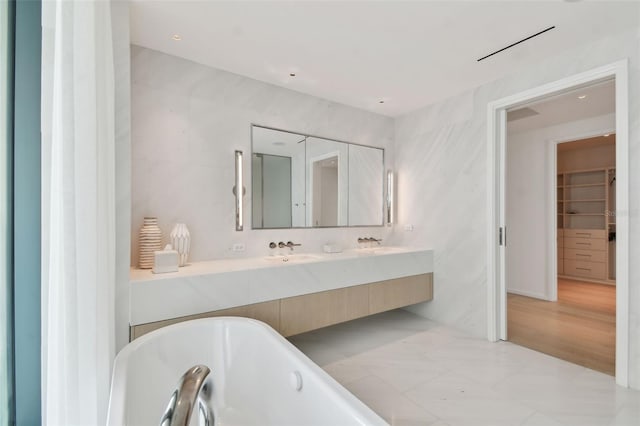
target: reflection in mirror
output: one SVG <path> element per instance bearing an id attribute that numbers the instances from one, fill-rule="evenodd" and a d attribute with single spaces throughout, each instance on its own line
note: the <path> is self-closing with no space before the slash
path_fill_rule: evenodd
<path id="1" fill-rule="evenodd" d="M 312 184 L 311 189 L 312 223 L 316 226 L 338 226 L 338 164 L 339 160 L 338 156 L 332 156 L 322 160 L 313 162 Z"/>
<path id="2" fill-rule="evenodd" d="M 252 130 L 252 229 L 317 227 L 364 226 L 383 226 L 383 207 L 384 149 L 357 145 L 253 125 Z"/>
<path id="3" fill-rule="evenodd" d="M 252 158 L 252 185 L 255 201 L 252 205 L 253 228 L 290 228 L 292 224 L 291 197 L 291 158 L 267 154 L 254 154 Z"/>
<path id="4" fill-rule="evenodd" d="M 383 214 L 384 210 L 383 199 L 383 176 L 384 162 L 382 150 L 365 146 L 350 144 L 348 156 L 349 160 L 348 168 L 349 174 L 348 196 L 349 200 L 348 220 L 349 226 L 375 225 L 383 225 Z"/>
<path id="5" fill-rule="evenodd" d="M 252 131 L 253 146 L 252 163 L 252 229 L 305 227 L 305 165 L 305 136 L 297 134 L 253 126 Z"/>
<path id="6" fill-rule="evenodd" d="M 314 227 L 348 226 L 348 144 L 314 137 L 308 137 L 306 143 L 306 162 L 308 179 L 307 184 L 307 225 Z"/>

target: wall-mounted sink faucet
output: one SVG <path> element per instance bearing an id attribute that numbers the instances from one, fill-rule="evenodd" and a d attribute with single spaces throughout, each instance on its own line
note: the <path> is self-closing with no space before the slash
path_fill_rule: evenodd
<path id="1" fill-rule="evenodd" d="M 357 242 L 359 243 L 357 244 L 372 243 L 374 242 L 380 245 L 382 241 L 382 239 L 377 239 L 373 237 L 367 237 L 363 238 L 358 238 Z"/>
<path id="2" fill-rule="evenodd" d="M 285 243 L 281 241 L 281 242 L 278 243 L 272 242 L 269 243 L 269 248 L 271 249 L 288 247 L 293 252 L 293 248 L 297 246 L 301 246 L 301 244 L 295 243 L 291 242 L 293 241 L 287 241 L 289 242 Z"/>
<path id="3" fill-rule="evenodd" d="M 291 241 L 289 241 L 285 244 L 284 242 L 280 242 L 278 243 L 278 247 L 281 248 L 287 247 L 292 251 L 295 246 L 301 246 L 301 244 L 294 243 Z"/>

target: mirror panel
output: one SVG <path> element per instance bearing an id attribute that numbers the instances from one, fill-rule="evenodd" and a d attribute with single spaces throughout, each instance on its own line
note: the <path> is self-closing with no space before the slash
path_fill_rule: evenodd
<path id="1" fill-rule="evenodd" d="M 252 153 L 252 229 L 305 227 L 305 136 L 293 133 L 253 126 L 252 131 L 253 148 Z"/>
<path id="2" fill-rule="evenodd" d="M 307 184 L 306 189 L 307 217 L 306 224 L 311 227 L 325 227 L 348 226 L 348 144 L 331 140 L 314 137 L 308 137 L 306 143 L 306 152 Z"/>
<path id="3" fill-rule="evenodd" d="M 292 228 L 292 222 L 292 161 L 291 157 L 279 156 L 268 154 L 253 154 L 252 159 L 252 187 L 255 192 L 257 201 L 252 205 L 253 213 L 253 228 Z"/>
<path id="4" fill-rule="evenodd" d="M 383 199 L 384 149 L 351 144 L 323 138 L 252 125 L 252 229 L 261 229 L 316 227 L 383 226 Z"/>
<path id="5" fill-rule="evenodd" d="M 364 226 L 372 224 L 382 224 L 384 215 L 383 192 L 384 159 L 382 150 L 365 146 L 349 144 L 348 157 L 349 161 L 348 168 L 349 174 L 348 197 L 349 201 L 348 222 L 350 226 Z"/>

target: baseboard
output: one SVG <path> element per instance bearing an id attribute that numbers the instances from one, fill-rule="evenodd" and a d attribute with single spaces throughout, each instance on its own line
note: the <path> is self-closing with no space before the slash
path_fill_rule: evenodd
<path id="1" fill-rule="evenodd" d="M 610 285 L 615 286 L 617 281 L 613 280 L 602 280 L 590 279 L 581 277 L 564 275 L 558 275 L 558 279 L 559 278 L 575 281 L 579 281 L 591 283 Z"/>
<path id="2" fill-rule="evenodd" d="M 550 300 L 546 295 L 532 292 L 514 289 L 507 289 L 507 293 L 511 293 L 523 296 L 539 299 L 547 301 L 551 301 Z"/>

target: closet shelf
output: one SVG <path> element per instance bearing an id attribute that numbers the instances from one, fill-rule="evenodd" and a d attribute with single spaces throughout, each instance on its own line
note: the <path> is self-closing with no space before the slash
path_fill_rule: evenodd
<path id="1" fill-rule="evenodd" d="M 583 184 L 569 185 L 565 185 L 564 188 L 573 188 L 590 187 L 599 186 L 603 186 L 607 185 L 603 182 L 604 183 L 597 183 Z"/>

